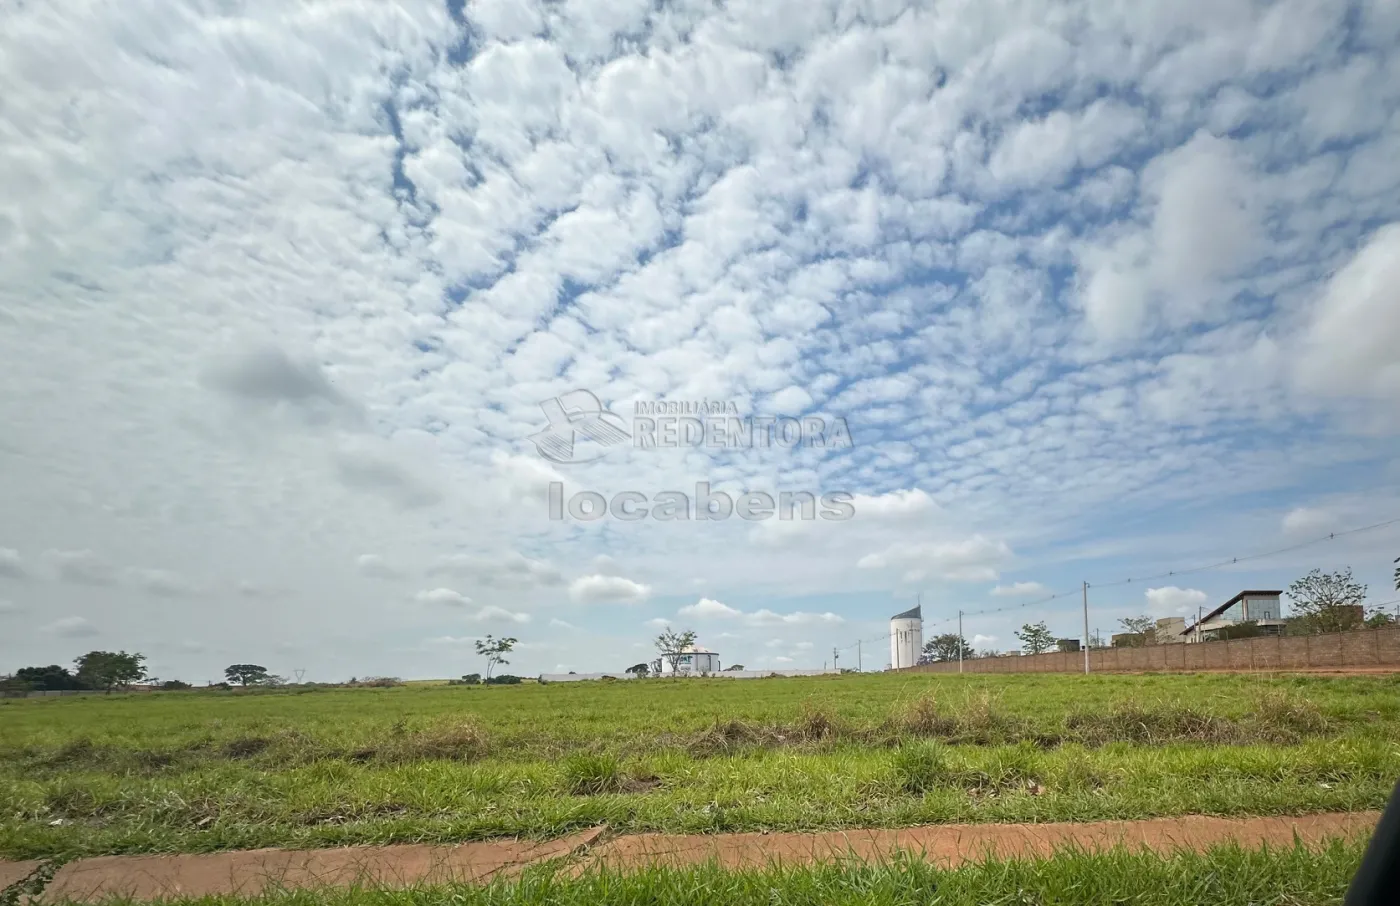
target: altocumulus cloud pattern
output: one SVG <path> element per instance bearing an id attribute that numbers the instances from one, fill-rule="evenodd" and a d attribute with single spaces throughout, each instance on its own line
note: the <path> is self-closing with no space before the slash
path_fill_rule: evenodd
<path id="1" fill-rule="evenodd" d="M 274 672 L 455 675 L 473 636 L 500 626 L 521 637 L 516 670 L 612 669 L 641 659 L 648 626 L 702 600 L 720 604 L 686 616 L 750 667 L 880 628 L 891 598 L 922 592 L 925 614 L 1078 583 L 1087 568 L 1119 576 L 1250 538 L 1270 550 L 1293 529 L 1374 522 L 1397 509 L 1400 390 L 1400 6 L 1392 2 L 732 2 L 615 1 L 131 3 L 10 4 L 0 38 L 0 594 L 0 657 L 69 660 L 75 644 L 142 646 L 161 675 L 241 660 L 275 628 Z M 840 450 L 617 449 L 568 473 L 535 452 L 541 404 L 582 386 L 622 412 L 637 400 L 733 400 L 739 414 L 845 416 L 856 443 Z M 544 495 L 555 480 L 608 493 L 694 487 L 852 491 L 857 517 L 845 522 L 551 523 Z M 1102 606 L 1124 615 L 1156 605 L 1137 588 Z M 1236 577 L 1156 599 L 1229 596 Z M 1338 548 L 1362 579 L 1380 551 Z M 1011 627 L 990 620 L 965 630 L 1009 641 Z M 1272 563 L 1257 580 L 1288 581 L 1293 564 Z"/>

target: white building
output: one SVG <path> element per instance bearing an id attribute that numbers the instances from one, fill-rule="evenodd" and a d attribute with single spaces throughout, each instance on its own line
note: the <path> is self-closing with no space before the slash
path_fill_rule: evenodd
<path id="1" fill-rule="evenodd" d="M 673 669 L 671 658 L 663 656 L 652 663 L 653 671 L 662 675 L 695 675 L 721 672 L 719 654 L 704 647 L 692 644 L 682 649 L 677 663 Z"/>
<path id="2" fill-rule="evenodd" d="M 890 621 L 891 668 L 896 669 L 914 666 L 918 663 L 923 647 L 921 605 L 912 609 L 893 616 Z"/>

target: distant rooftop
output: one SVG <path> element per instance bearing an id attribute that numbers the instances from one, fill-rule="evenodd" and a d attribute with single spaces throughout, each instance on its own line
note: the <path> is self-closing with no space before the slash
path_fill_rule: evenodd
<path id="1" fill-rule="evenodd" d="M 890 618 L 892 620 L 915 619 L 922 620 L 921 609 L 921 605 L 914 608 L 895 615 Z"/>
<path id="2" fill-rule="evenodd" d="M 1246 590 L 1238 593 L 1230 599 L 1202 616 L 1199 621 L 1202 624 L 1206 623 L 1246 597 L 1271 597 L 1278 598 L 1283 594 L 1282 590 Z M 1195 630 L 1196 624 L 1192 624 L 1182 631 L 1179 635 L 1186 635 Z"/>

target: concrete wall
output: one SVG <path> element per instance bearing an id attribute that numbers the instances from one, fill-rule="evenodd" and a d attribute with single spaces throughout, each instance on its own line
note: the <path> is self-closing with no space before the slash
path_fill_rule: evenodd
<path id="1" fill-rule="evenodd" d="M 1151 645 L 1139 648 L 1092 649 L 1090 653 L 1091 672 L 1129 672 L 1296 670 L 1336 668 L 1393 668 L 1400 672 L 1400 627 L 1306 636 L 1274 636 L 1188 644 Z M 963 661 L 964 673 L 1083 672 L 1083 654 L 1054 652 L 1031 656 L 978 658 Z M 958 672 L 958 663 L 952 662 L 908 667 L 908 672 Z"/>

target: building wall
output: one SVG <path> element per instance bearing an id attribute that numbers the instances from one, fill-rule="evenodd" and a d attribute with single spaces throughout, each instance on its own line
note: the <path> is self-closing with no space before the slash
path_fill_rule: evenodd
<path id="1" fill-rule="evenodd" d="M 1137 648 L 1094 649 L 1089 653 L 1092 672 L 1160 672 L 1216 670 L 1253 671 L 1330 668 L 1393 668 L 1400 673 L 1400 627 L 1305 636 L 1274 636 L 1198 643 L 1193 645 L 1154 645 Z M 976 658 L 964 661 L 963 672 L 1008 673 L 1037 672 L 1083 672 L 1083 655 L 1057 652 L 1031 656 Z M 957 672 L 958 664 L 937 663 L 908 668 L 916 672 Z"/>
<path id="2" fill-rule="evenodd" d="M 922 621 L 915 619 L 906 619 L 890 621 L 891 667 L 899 669 L 916 665 L 921 655 L 923 646 L 922 629 Z"/>

